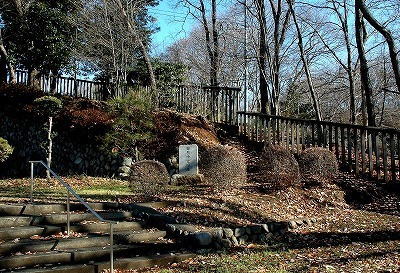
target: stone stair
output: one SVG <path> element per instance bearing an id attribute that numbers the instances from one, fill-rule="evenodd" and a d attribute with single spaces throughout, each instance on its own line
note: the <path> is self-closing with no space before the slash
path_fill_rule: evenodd
<path id="1" fill-rule="evenodd" d="M 71 204 L 70 225 L 72 233 L 70 237 L 66 233 L 67 219 L 66 206 L 61 204 L 0 204 L 0 272 L 86 272 L 95 273 L 110 270 L 110 223 L 100 222 L 80 204 Z M 156 203 L 120 205 L 115 203 L 94 203 L 90 206 L 95 209 L 103 219 L 118 221 L 118 223 L 113 225 L 114 237 L 114 269 L 134 269 L 177 262 L 194 256 L 185 250 L 182 244 L 167 237 L 167 232 L 161 227 L 148 219 L 160 216 L 154 208 L 161 205 Z"/>

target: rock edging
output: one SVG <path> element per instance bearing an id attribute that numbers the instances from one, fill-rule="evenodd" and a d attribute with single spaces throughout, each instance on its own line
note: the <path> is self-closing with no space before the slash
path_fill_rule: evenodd
<path id="1" fill-rule="evenodd" d="M 246 226 L 241 226 L 229 228 L 214 228 L 198 231 L 194 226 L 185 224 L 178 224 L 168 223 L 165 227 L 171 236 L 177 239 L 186 242 L 189 247 L 198 251 L 203 252 L 207 249 L 225 249 L 242 245 L 247 245 L 253 243 L 258 243 L 269 244 L 283 239 L 288 231 L 291 231 L 300 226 L 299 224 L 294 225 L 294 223 L 302 223 L 302 225 L 310 225 L 315 222 L 315 219 L 303 218 L 287 221 L 283 221 L 281 222 L 275 221 L 262 224 L 257 224 Z"/>
<path id="2" fill-rule="evenodd" d="M 185 243 L 189 249 L 192 249 L 200 253 L 211 251 L 215 249 L 223 249 L 256 243 L 270 244 L 274 242 L 282 240 L 288 232 L 292 231 L 300 227 L 309 226 L 318 221 L 314 218 L 299 218 L 286 221 L 271 221 L 266 223 L 244 226 L 240 226 L 225 228 L 221 227 L 198 230 L 195 226 L 188 224 L 180 223 L 174 218 L 157 211 L 155 208 L 161 204 L 157 203 L 149 203 L 140 205 L 134 204 L 120 204 L 121 208 L 130 210 L 137 216 L 142 218 L 158 228 L 165 229 L 168 237 L 174 238 Z"/>

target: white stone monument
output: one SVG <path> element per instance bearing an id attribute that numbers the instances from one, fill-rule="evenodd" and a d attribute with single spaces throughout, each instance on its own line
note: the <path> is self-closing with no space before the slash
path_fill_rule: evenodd
<path id="1" fill-rule="evenodd" d="M 189 145 L 180 145 L 179 148 L 179 174 L 182 175 L 197 175 L 198 173 L 198 146 L 195 144 L 191 144 Z"/>

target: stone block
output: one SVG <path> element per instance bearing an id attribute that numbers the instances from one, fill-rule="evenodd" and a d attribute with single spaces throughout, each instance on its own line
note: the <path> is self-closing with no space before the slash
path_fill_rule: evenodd
<path id="1" fill-rule="evenodd" d="M 212 237 L 211 233 L 207 232 L 198 232 L 190 235 L 190 237 L 192 240 L 194 245 L 197 246 L 207 246 L 211 245 L 213 237 Z"/>

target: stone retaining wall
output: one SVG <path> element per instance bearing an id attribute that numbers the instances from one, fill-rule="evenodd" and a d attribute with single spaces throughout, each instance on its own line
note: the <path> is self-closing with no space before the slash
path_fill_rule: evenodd
<path id="1" fill-rule="evenodd" d="M 95 142 L 85 143 L 78 139 L 66 131 L 56 133 L 53 140 L 52 168 L 57 174 L 62 175 L 84 174 L 94 176 L 113 176 L 118 175 L 126 170 L 132 162 L 132 160 L 110 156 L 103 153 L 99 148 L 99 144 Z M 29 160 L 42 160 L 46 163 L 46 154 L 44 148 L 47 142 L 47 132 L 44 128 L 42 123 L 29 118 L 24 119 L 20 118 L 13 118 L 6 116 L 0 112 L 0 137 L 4 138 L 14 147 L 14 151 L 7 161 L 0 165 L 0 176 L 9 177 L 15 177 L 28 176 L 30 171 Z M 39 166 L 41 173 L 44 173 L 43 167 Z"/>

